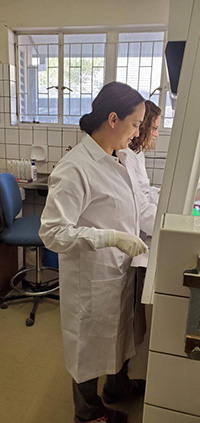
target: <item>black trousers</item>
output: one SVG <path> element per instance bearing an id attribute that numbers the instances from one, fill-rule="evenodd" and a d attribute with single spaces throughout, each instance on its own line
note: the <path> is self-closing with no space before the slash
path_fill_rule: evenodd
<path id="1" fill-rule="evenodd" d="M 78 384 L 73 379 L 73 394 L 75 410 L 75 415 L 79 418 L 85 420 L 89 420 L 96 419 L 100 417 L 104 414 L 103 408 L 103 404 L 101 398 L 97 393 L 98 382 L 98 378 L 97 378 Z M 124 391 L 129 385 L 130 381 L 128 375 L 128 365 L 129 359 L 124 364 L 122 368 L 117 374 L 113 375 L 107 375 L 106 380 L 104 386 L 105 391 L 110 394 L 117 395 Z"/>
<path id="2" fill-rule="evenodd" d="M 145 274 L 146 272 L 146 268 L 142 267 L 137 267 L 135 273 L 135 282 L 134 303 L 134 318 L 133 327 L 135 346 L 137 346 L 143 342 L 145 333 L 146 333 L 146 322 L 145 309 L 145 305 L 141 303 L 142 294 L 143 290 Z"/>

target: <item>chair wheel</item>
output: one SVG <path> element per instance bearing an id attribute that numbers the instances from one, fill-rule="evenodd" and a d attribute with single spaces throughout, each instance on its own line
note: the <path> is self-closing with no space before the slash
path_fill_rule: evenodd
<path id="1" fill-rule="evenodd" d="M 34 320 L 30 318 L 27 318 L 26 320 L 26 324 L 27 326 L 31 326 L 34 325 Z"/>
<path id="2" fill-rule="evenodd" d="M 8 303 L 7 302 L 3 302 L 0 306 L 1 309 L 7 309 L 8 307 Z"/>

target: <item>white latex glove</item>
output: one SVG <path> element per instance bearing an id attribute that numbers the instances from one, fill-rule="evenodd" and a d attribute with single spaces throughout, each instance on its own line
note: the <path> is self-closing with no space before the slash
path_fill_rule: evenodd
<path id="1" fill-rule="evenodd" d="M 118 231 L 111 229 L 109 231 L 108 242 L 108 246 L 116 247 L 131 257 L 134 257 L 140 254 L 145 253 L 147 252 L 148 248 L 146 244 L 136 235 L 127 233 L 126 232 Z"/>

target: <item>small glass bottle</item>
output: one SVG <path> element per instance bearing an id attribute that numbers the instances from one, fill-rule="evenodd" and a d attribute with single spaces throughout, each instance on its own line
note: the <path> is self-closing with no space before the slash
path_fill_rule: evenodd
<path id="1" fill-rule="evenodd" d="M 37 179 L 37 168 L 35 164 L 35 160 L 33 159 L 31 162 L 31 177 L 33 181 L 36 181 Z"/>

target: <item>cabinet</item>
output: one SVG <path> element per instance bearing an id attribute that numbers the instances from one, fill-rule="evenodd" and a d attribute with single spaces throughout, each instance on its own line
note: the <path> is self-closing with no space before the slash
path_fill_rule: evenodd
<path id="1" fill-rule="evenodd" d="M 165 214 L 159 236 L 157 265 L 155 279 L 155 289 L 148 364 L 143 423 L 191 423 L 200 422 L 200 380 L 199 376 L 200 368 L 200 360 L 189 359 L 185 351 L 187 324 L 190 296 L 190 289 L 183 284 L 185 270 L 195 268 L 200 254 L 200 218 L 195 216 Z"/>
<path id="2" fill-rule="evenodd" d="M 10 246 L 3 243 L 1 243 L 0 246 L 0 296 L 5 296 L 10 290 L 10 286 L 9 282 L 12 277 L 17 273 L 18 269 L 18 250 L 17 246 Z"/>

